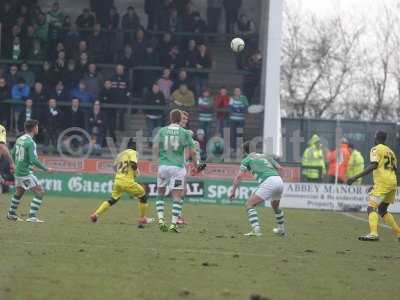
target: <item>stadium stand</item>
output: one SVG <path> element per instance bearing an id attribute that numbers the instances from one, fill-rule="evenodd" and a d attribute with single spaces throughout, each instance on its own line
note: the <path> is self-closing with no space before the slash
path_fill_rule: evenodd
<path id="1" fill-rule="evenodd" d="M 127 1 L 102 1 L 101 6 L 95 1 L 88 2 L 82 9 L 74 0 L 67 4 L 49 1 L 20 1 L 3 1 L 0 8 L 1 33 L 0 90 L 1 121 L 16 135 L 21 131 L 17 121 L 31 116 L 26 113 L 26 101 L 30 98 L 36 116 L 45 124 L 48 119 L 48 100 L 55 99 L 59 111 L 57 116 L 62 124 L 69 124 L 66 119 L 73 99 L 78 99 L 84 115 L 84 129 L 90 132 L 90 117 L 96 100 L 100 100 L 100 106 L 112 114 L 107 114 L 106 131 L 114 138 L 133 135 L 136 130 L 147 128 L 145 111 L 161 109 L 158 114 L 181 103 L 175 99 L 187 99 L 178 93 L 183 83 L 194 96 L 185 107 L 191 114 L 191 126 L 195 131 L 199 127 L 198 101 L 205 89 L 209 89 L 213 100 L 221 86 L 225 86 L 230 95 L 239 87 L 249 94 L 251 103 L 256 103 L 260 78 L 259 65 L 261 58 L 257 49 L 256 23 L 241 13 L 242 1 L 203 1 L 199 4 L 192 1 L 138 1 L 132 6 L 124 6 Z M 235 57 L 226 46 L 232 32 L 245 38 L 249 45 L 245 53 Z M 146 102 L 147 96 L 156 81 L 166 97 L 164 106 L 159 106 Z M 211 122 L 207 132 L 207 139 L 217 130 L 216 122 Z M 170 70 L 170 84 L 163 79 L 164 67 Z M 216 121 L 216 106 L 212 105 L 212 119 Z M 225 10 L 226 24 L 219 21 Z M 39 140 L 46 145 L 43 133 Z M 111 82 L 111 87 L 107 88 L 107 82 Z M 229 106 L 221 109 L 229 110 Z"/>

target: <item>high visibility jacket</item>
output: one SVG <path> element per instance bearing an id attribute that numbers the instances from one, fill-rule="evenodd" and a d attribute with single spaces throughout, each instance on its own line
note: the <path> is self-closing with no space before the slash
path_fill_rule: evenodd
<path id="1" fill-rule="evenodd" d="M 319 145 L 320 141 L 319 136 L 315 135 L 309 140 L 309 145 L 306 149 L 303 154 L 302 165 L 302 173 L 307 179 L 311 179 L 316 180 L 321 179 L 326 172 L 326 168 L 323 149 L 321 149 Z"/>
<path id="2" fill-rule="evenodd" d="M 347 178 L 352 177 L 360 173 L 364 170 L 364 165 L 365 163 L 364 158 L 361 153 L 357 150 L 353 150 L 350 157 L 346 174 Z M 362 178 L 360 178 L 353 184 L 362 184 Z"/>

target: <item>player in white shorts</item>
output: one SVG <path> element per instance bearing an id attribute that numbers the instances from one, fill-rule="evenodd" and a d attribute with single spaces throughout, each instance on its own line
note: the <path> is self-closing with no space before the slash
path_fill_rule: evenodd
<path id="1" fill-rule="evenodd" d="M 196 155 L 194 148 L 194 142 L 191 134 L 185 129 L 180 126 L 181 118 L 182 115 L 180 110 L 176 109 L 170 112 L 170 125 L 161 128 L 156 137 L 153 146 L 156 153 L 158 153 L 160 158 L 158 171 L 157 182 L 158 195 L 156 203 L 160 229 L 162 231 L 178 232 L 177 227 L 177 221 L 182 209 L 182 197 L 184 189 L 186 172 L 185 165 L 185 149 L 188 148 L 190 157 L 194 158 Z M 172 211 L 172 223 L 169 229 L 164 220 L 164 207 L 167 187 L 171 190 L 170 194 L 173 200 Z"/>
<path id="2" fill-rule="evenodd" d="M 245 205 L 248 215 L 249 222 L 252 229 L 246 236 L 261 236 L 261 230 L 256 209 L 255 208 L 257 205 L 266 201 L 270 201 L 273 211 L 274 209 L 277 226 L 273 229 L 273 233 L 280 235 L 285 235 L 284 218 L 284 214 L 280 207 L 280 202 L 284 188 L 282 179 L 277 171 L 282 167 L 274 160 L 265 154 L 250 153 L 249 148 L 249 143 L 244 144 L 244 145 L 244 151 L 246 156 L 241 163 L 240 170 L 234 179 L 232 189 L 229 196 L 231 201 L 235 198 L 236 190 L 239 185 L 244 173 L 250 171 L 256 178 L 259 183 L 259 185 L 256 190 L 247 201 Z"/>

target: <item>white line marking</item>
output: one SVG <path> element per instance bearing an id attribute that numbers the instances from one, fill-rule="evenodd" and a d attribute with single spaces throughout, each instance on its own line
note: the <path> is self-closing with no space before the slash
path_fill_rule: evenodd
<path id="1" fill-rule="evenodd" d="M 341 213 L 345 216 L 346 216 L 352 219 L 361 221 L 367 223 L 369 223 L 367 222 L 369 221 L 364 218 L 356 216 L 350 213 L 345 212 Z M 390 226 L 383 224 L 378 224 L 379 226 L 384 228 L 391 229 Z"/>

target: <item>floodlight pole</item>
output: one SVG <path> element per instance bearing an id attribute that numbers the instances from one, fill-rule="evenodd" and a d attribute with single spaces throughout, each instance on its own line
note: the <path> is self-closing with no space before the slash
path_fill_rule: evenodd
<path id="1" fill-rule="evenodd" d="M 262 0 L 262 14 L 261 37 L 263 37 L 263 65 L 261 87 L 261 103 L 264 103 L 263 147 L 264 153 L 276 155 L 280 157 L 282 156 L 281 110 L 280 101 L 280 74 L 282 23 L 282 5 L 283 0 Z"/>

